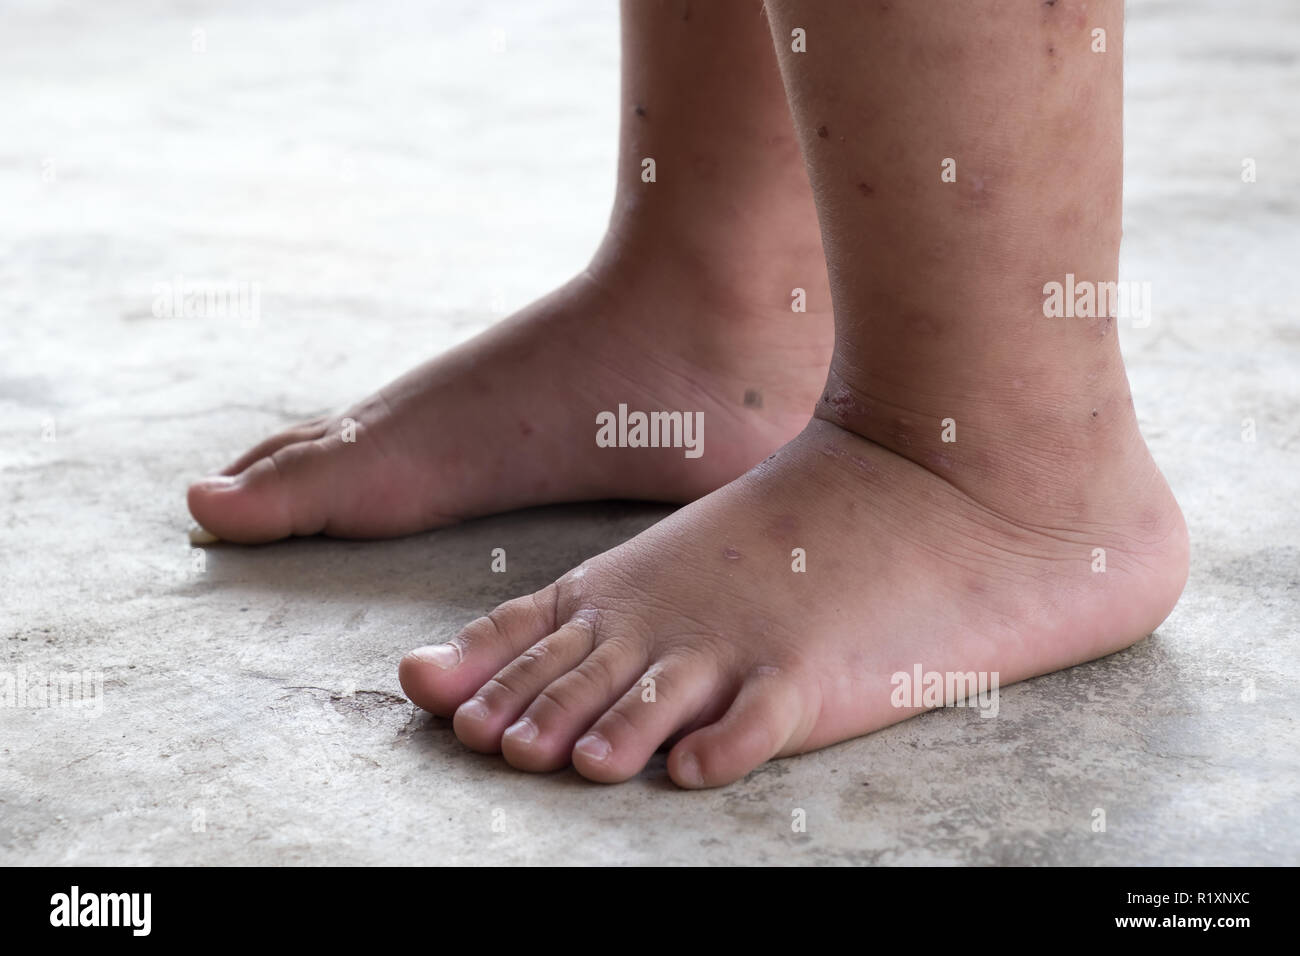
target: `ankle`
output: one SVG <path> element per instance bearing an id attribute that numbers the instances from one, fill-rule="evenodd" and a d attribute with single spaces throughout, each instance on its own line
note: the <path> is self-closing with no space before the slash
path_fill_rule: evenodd
<path id="1" fill-rule="evenodd" d="M 883 400 L 864 387 L 852 384 L 833 368 L 814 415 L 909 460 L 941 478 L 987 508 L 1022 525 L 1048 529 L 1075 526 L 1144 526 L 1143 536 L 1154 541 L 1186 534 L 1179 510 L 1138 429 L 1126 382 L 1117 383 L 1105 393 L 1070 401 L 1058 396 L 1036 400 L 992 393 L 947 404 L 933 393 L 919 391 L 905 407 L 897 394 Z"/>

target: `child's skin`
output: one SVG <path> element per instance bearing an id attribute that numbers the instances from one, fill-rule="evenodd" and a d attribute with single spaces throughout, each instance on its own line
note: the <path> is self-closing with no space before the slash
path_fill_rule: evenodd
<path id="1" fill-rule="evenodd" d="M 608 238 L 588 274 L 484 336 L 412 373 L 348 414 L 363 424 L 356 445 L 341 444 L 335 422 L 315 423 L 264 444 L 232 467 L 233 483 L 195 485 L 189 500 L 199 522 L 230 541 L 268 540 L 290 534 L 394 535 L 520 504 L 619 495 L 698 501 L 535 594 L 506 603 L 445 644 L 414 650 L 399 666 L 410 699 L 453 720 L 459 738 L 529 771 L 573 765 L 593 781 L 627 780 L 668 740 L 670 776 L 685 788 L 728 784 L 767 760 L 857 736 L 919 712 L 890 704 L 895 671 L 998 672 L 1001 685 L 1114 652 L 1150 633 L 1174 607 L 1188 574 L 1185 523 L 1138 430 L 1112 319 L 1044 318 L 1043 285 L 1071 273 L 1097 283 L 1116 279 L 1121 209 L 1122 0 L 998 4 L 953 0 L 861 4 L 768 0 L 767 13 L 793 113 L 792 130 L 758 8 L 750 2 L 653 4 L 625 0 L 623 129 L 619 192 Z M 705 457 L 687 460 L 679 449 L 596 449 L 594 412 L 618 406 L 706 411 Z M 822 263 L 797 142 L 808 166 L 825 255 Z M 809 313 L 790 313 L 790 289 L 808 289 Z M 834 306 L 834 352 L 825 316 L 827 266 Z M 658 182 L 640 182 L 640 157 L 656 158 Z M 807 53 L 790 51 L 794 28 L 806 30 Z M 1107 53 L 1091 51 L 1095 27 L 1105 28 Z M 941 181 L 943 159 L 956 159 L 956 182 Z M 792 571 L 794 548 L 805 549 L 807 572 Z"/>

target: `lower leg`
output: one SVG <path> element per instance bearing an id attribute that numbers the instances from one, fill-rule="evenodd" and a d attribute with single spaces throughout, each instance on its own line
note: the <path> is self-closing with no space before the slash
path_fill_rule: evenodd
<path id="1" fill-rule="evenodd" d="M 588 269 L 565 286 L 453 351 L 429 361 L 344 413 L 290 429 L 253 448 L 216 478 L 194 484 L 189 507 L 202 525 L 228 541 L 253 542 L 304 534 L 377 537 L 418 531 L 486 513 L 552 502 L 613 497 L 687 501 L 736 477 L 798 431 L 819 395 L 833 335 L 816 215 L 761 7 L 755 0 L 649 4 L 629 1 L 624 4 L 622 122 L 617 196 L 606 239 Z M 703 412 L 708 427 L 703 458 L 685 458 L 682 449 L 601 448 L 596 445 L 596 415 L 622 405 L 641 411 Z M 808 313 L 791 313 L 793 287 L 807 290 Z M 654 182 L 642 181 L 643 159 L 655 160 Z"/>
<path id="2" fill-rule="evenodd" d="M 1044 284 L 1072 275 L 1098 284 L 1116 280 L 1121 229 L 1122 153 L 1122 0 L 998 6 L 946 2 L 874 5 L 850 16 L 837 5 L 777 1 L 769 4 L 777 37 L 802 27 L 811 39 L 808 54 L 782 53 L 782 63 L 816 191 L 833 290 L 838 336 L 830 380 L 817 414 L 941 475 L 994 510 L 1055 522 L 1067 514 L 1082 522 L 1105 516 L 1088 513 L 1089 502 L 1154 474 L 1132 407 L 1113 318 L 1045 319 Z M 1106 30 L 1108 50 L 1092 52 L 1093 28 Z"/>

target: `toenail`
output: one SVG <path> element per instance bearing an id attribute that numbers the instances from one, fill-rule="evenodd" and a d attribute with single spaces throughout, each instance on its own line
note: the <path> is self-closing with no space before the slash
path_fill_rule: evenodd
<path id="1" fill-rule="evenodd" d="M 485 703 L 481 698 L 475 697 L 462 704 L 458 709 L 459 714 L 470 719 L 477 720 L 482 720 L 488 717 L 489 713 L 488 709 Z"/>
<path id="2" fill-rule="evenodd" d="M 607 740 L 598 734 L 592 733 L 586 735 L 578 741 L 575 747 L 575 752 L 579 752 L 592 759 L 599 761 L 604 761 L 611 751 L 611 747 Z"/>
<path id="3" fill-rule="evenodd" d="M 528 718 L 524 718 L 511 725 L 504 734 L 521 743 L 529 743 L 537 737 L 538 731 L 536 725 Z"/>
<path id="4" fill-rule="evenodd" d="M 237 483 L 237 476 L 229 476 L 220 475 L 204 477 L 195 483 L 206 490 L 215 491 L 219 491 L 227 489 L 233 486 Z"/>
<path id="5" fill-rule="evenodd" d="M 457 665 L 461 659 L 461 654 L 458 646 L 449 642 L 444 644 L 431 645 L 415 649 L 409 652 L 408 656 L 424 662 L 432 664 L 441 669 L 448 669 Z"/>
<path id="6" fill-rule="evenodd" d="M 196 524 L 189 529 L 188 534 L 189 543 L 193 546 L 198 547 L 218 543 L 221 539 L 216 535 L 201 526 Z"/>
<path id="7" fill-rule="evenodd" d="M 687 787 L 702 787 L 704 782 L 697 758 L 692 753 L 684 753 L 678 762 L 678 777 Z"/>

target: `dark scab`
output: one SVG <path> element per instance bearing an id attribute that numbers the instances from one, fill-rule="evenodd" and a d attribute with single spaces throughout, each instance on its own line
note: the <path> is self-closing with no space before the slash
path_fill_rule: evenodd
<path id="1" fill-rule="evenodd" d="M 638 104 L 635 108 L 635 112 L 638 117 L 644 117 L 648 114 L 644 106 Z"/>
<path id="2" fill-rule="evenodd" d="M 816 129 L 817 135 L 821 138 L 827 138 L 829 135 L 829 131 L 827 125 L 821 125 Z"/>
<path id="3" fill-rule="evenodd" d="M 842 388 L 833 396 L 825 400 L 837 413 L 846 414 L 851 411 L 855 410 L 857 404 L 854 399 L 852 393 L 846 388 Z"/>
<path id="4" fill-rule="evenodd" d="M 743 402 L 745 407 L 756 408 L 763 408 L 763 397 L 761 391 L 754 389 L 749 389 L 745 391 Z"/>
<path id="5" fill-rule="evenodd" d="M 741 557 L 741 553 L 733 547 L 726 547 L 722 553 L 724 558 L 728 560 L 739 560 Z"/>
<path id="6" fill-rule="evenodd" d="M 1053 7 L 1058 0 L 1044 0 L 1044 4 L 1049 7 Z"/>
<path id="7" fill-rule="evenodd" d="M 1098 410 L 1094 408 L 1091 412 L 1091 417 L 1095 419 L 1098 415 Z"/>
<path id="8" fill-rule="evenodd" d="M 1055 56 L 1055 47 L 1049 44 L 1047 51 L 1049 56 Z"/>
<path id="9" fill-rule="evenodd" d="M 858 182 L 857 187 L 858 191 L 864 196 L 868 197 L 874 194 L 874 188 L 865 182 Z"/>

